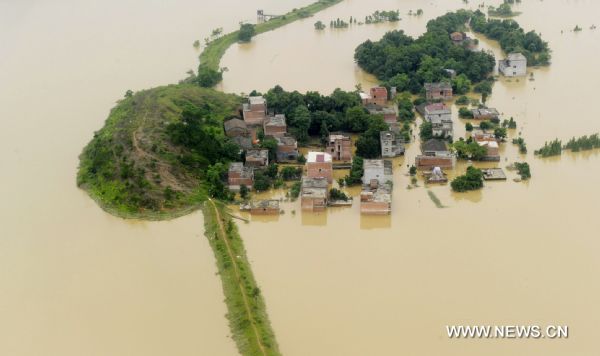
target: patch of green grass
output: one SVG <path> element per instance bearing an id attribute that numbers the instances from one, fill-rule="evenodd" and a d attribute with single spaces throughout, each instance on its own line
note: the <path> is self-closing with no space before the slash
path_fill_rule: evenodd
<path id="1" fill-rule="evenodd" d="M 427 193 L 432 202 L 436 205 L 437 208 L 445 208 L 445 207 L 441 202 L 437 196 L 436 197 L 435 193 L 430 190 L 428 190 Z"/>

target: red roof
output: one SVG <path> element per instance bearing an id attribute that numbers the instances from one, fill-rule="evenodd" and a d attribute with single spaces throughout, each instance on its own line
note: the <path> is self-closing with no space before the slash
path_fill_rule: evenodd
<path id="1" fill-rule="evenodd" d="M 445 103 L 433 103 L 426 106 L 426 110 L 429 111 L 447 110 L 448 108 Z"/>
<path id="2" fill-rule="evenodd" d="M 374 87 L 370 89 L 371 95 L 373 97 L 387 97 L 387 89 L 384 87 Z"/>

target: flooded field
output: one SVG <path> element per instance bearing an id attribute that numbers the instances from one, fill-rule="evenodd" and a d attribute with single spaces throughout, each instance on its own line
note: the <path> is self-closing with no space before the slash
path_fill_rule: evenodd
<path id="1" fill-rule="evenodd" d="M 299 202 L 283 202 L 284 215 L 272 218 L 252 218 L 252 222 L 240 226 L 256 276 L 262 288 L 282 351 L 287 355 L 433 355 L 594 355 L 597 349 L 594 332 L 600 319 L 600 285 L 595 277 L 600 268 L 597 209 L 600 192 L 596 184 L 600 171 L 600 151 L 564 155 L 560 158 L 536 159 L 532 152 L 551 139 L 585 135 L 600 131 L 600 121 L 586 109 L 596 100 L 594 86 L 600 75 L 594 59 L 600 51 L 600 32 L 590 30 L 600 6 L 596 1 L 549 1 L 524 1 L 515 8 L 523 13 L 516 18 L 525 29 L 539 31 L 553 50 L 553 64 L 547 68 L 531 68 L 534 80 L 498 80 L 487 103 L 507 117 L 514 117 L 519 127 L 509 133 L 511 139 L 521 131 L 531 153 L 520 155 L 517 146 L 507 143 L 501 148 L 502 162 L 477 166 L 505 166 L 517 160 L 530 162 L 533 178 L 527 183 L 512 182 L 517 174 L 507 171 L 508 181 L 487 183 L 482 191 L 464 194 L 451 193 L 449 186 L 425 186 L 421 179 L 417 188 L 408 189 L 407 164 L 412 164 L 419 151 L 418 143 L 411 143 L 404 158 L 394 159 L 393 214 L 385 217 L 361 217 L 357 200 L 352 208 L 336 208 L 320 214 L 302 213 Z M 328 93 L 337 86 L 350 91 L 359 82 L 366 89 L 377 81 L 360 70 L 353 61 L 353 48 L 368 38 L 376 40 L 395 27 L 415 36 L 423 32 L 428 19 L 465 6 L 462 1 L 389 1 L 369 2 L 349 0 L 312 18 L 257 37 L 251 44 L 234 47 L 225 55 L 223 65 L 229 68 L 222 86 L 225 91 L 249 92 L 253 89 L 266 90 L 278 83 L 288 90 L 317 90 Z M 569 340 L 448 340 L 445 325 L 494 325 L 567 324 L 571 331 Z M 402 22 L 315 32 L 313 22 L 353 16 L 360 18 L 377 10 L 401 9 Z M 480 46 L 502 56 L 499 46 L 480 37 Z M 456 135 L 464 135 L 464 122 L 457 118 L 457 107 L 453 107 Z M 427 193 L 432 191 L 446 208 L 437 208 Z M 423 17 L 407 17 L 408 10 L 424 9 Z M 460 164 L 451 175 L 463 173 L 467 164 Z M 584 28 L 579 34 L 571 31 L 576 24 Z M 283 198 L 283 191 L 270 195 Z M 469 2 L 473 9 L 481 2 Z"/>

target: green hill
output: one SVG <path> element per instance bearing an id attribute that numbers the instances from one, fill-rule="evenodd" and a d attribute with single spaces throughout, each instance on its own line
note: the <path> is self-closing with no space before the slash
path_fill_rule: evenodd
<path id="1" fill-rule="evenodd" d="M 197 209 L 207 196 L 207 187 L 203 184 L 207 169 L 212 165 L 231 160 L 238 154 L 237 147 L 226 138 L 221 124 L 226 117 L 237 115 L 242 98 L 193 85 L 182 84 L 160 87 L 129 94 L 112 109 L 104 127 L 94 134 L 94 138 L 84 149 L 81 155 L 77 181 L 78 185 L 85 190 L 106 210 L 115 215 L 131 218 L 162 219 L 176 217 Z"/>

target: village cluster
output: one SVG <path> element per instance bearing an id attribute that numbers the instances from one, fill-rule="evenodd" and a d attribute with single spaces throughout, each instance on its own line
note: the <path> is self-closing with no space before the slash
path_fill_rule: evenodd
<path id="1" fill-rule="evenodd" d="M 285 115 L 269 112 L 266 99 L 261 96 L 250 96 L 242 108 L 242 119 L 234 118 L 224 122 L 225 133 L 245 151 L 245 162 L 231 162 L 228 172 L 228 186 L 231 191 L 239 191 L 242 186 L 252 188 L 256 170 L 266 169 L 269 165 L 269 150 L 257 147 L 258 135 L 261 130 L 265 138 L 274 138 L 277 142 L 276 159 L 277 163 L 297 163 L 300 156 L 296 139 L 289 135 Z M 359 92 L 362 105 L 372 115 L 382 115 L 390 130 L 380 132 L 381 159 L 363 159 L 362 189 L 360 195 L 360 213 L 367 215 L 384 215 L 392 213 L 392 161 L 385 158 L 393 158 L 404 154 L 404 143 L 400 136 L 400 125 L 398 121 L 398 109 L 390 103 L 396 95 L 396 88 L 374 87 L 367 93 Z M 433 138 L 422 142 L 420 155 L 416 156 L 414 165 L 428 183 L 443 183 L 448 181 L 444 170 L 455 168 L 457 156 L 448 146 L 448 140 L 454 137 L 452 114 L 447 102 L 453 99 L 453 89 L 449 82 L 424 83 L 426 103 L 415 107 L 426 122 L 431 123 Z M 310 151 L 306 154 L 301 181 L 300 198 L 302 211 L 322 212 L 329 206 L 352 205 L 352 199 L 348 202 L 330 199 L 330 187 L 333 182 L 333 169 L 349 169 L 353 159 L 353 147 L 351 135 L 343 133 L 330 133 L 323 151 Z M 483 161 L 500 161 L 499 146 L 500 141 L 494 134 L 482 129 L 475 129 L 471 134 L 472 140 L 487 150 Z M 498 63 L 499 72 L 508 77 L 526 76 L 526 59 L 521 53 L 512 53 Z M 280 213 L 279 200 L 262 200 L 244 204 L 243 209 L 255 214 L 267 215 Z M 493 108 L 478 107 L 471 110 L 473 120 L 499 121 L 499 111 Z M 505 180 L 506 176 L 500 167 L 483 170 L 485 180 Z M 470 40 L 461 33 L 455 33 L 450 36 L 455 41 Z"/>

